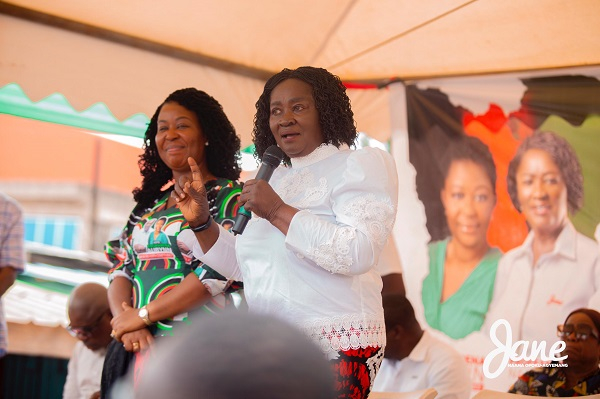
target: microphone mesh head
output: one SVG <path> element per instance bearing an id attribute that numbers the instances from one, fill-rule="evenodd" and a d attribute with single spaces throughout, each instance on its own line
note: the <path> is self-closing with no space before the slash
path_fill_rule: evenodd
<path id="1" fill-rule="evenodd" d="M 284 157 L 283 151 L 276 145 L 272 145 L 267 148 L 263 154 L 262 159 L 262 163 L 266 163 L 266 164 L 275 168 L 280 164 Z"/>

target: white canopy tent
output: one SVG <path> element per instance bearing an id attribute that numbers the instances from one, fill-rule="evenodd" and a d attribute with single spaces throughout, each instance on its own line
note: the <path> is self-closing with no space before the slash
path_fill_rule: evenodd
<path id="1" fill-rule="evenodd" d="M 425 213 L 415 191 L 415 171 L 409 162 L 404 89 L 401 83 L 432 79 L 447 86 L 440 78 L 593 66 L 600 66 L 600 1 L 596 0 L 325 0 L 302 2 L 287 0 L 174 0 L 170 1 L 112 0 L 97 2 L 70 0 L 0 0 L 0 88 L 12 83 L 18 84 L 32 101 L 39 101 L 57 92 L 63 94 L 76 110 L 83 111 L 100 101 L 121 121 L 140 113 L 151 116 L 160 102 L 175 89 L 192 86 L 205 90 L 220 101 L 242 139 L 243 147 L 250 145 L 255 103 L 267 78 L 282 69 L 308 65 L 324 67 L 339 76 L 352 87 L 368 87 L 349 90 L 359 130 L 381 141 L 391 140 L 400 175 L 402 222 L 395 225 L 395 236 L 407 238 L 397 242 L 401 258 L 414 264 L 423 262 L 418 243 L 426 242 Z"/>
<path id="2" fill-rule="evenodd" d="M 175 0 L 168 2 L 127 1 L 109 0 L 97 3 L 72 0 L 0 0 L 0 86 L 17 82 L 34 102 L 56 92 L 62 93 L 76 109 L 83 110 L 101 101 L 121 120 L 138 113 L 150 116 L 167 94 L 178 88 L 192 86 L 204 89 L 221 102 L 242 138 L 243 146 L 249 145 L 255 102 L 267 77 L 285 67 L 293 68 L 303 65 L 321 66 L 340 76 L 345 82 L 370 83 L 383 88 L 391 81 L 592 65 L 600 64 L 599 37 L 600 2 L 596 0 L 523 0 L 519 1 L 489 0 L 429 0 L 418 2 L 403 0 L 332 0 L 301 2 L 264 0 L 244 1 Z M 349 90 L 359 129 L 382 141 L 391 138 L 389 90 Z"/>

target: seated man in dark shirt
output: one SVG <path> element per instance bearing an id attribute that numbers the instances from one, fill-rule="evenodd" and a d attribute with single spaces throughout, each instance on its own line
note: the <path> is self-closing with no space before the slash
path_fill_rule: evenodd
<path id="1" fill-rule="evenodd" d="M 600 324 L 600 313 L 595 310 L 582 308 L 574 311 L 569 314 L 564 324 L 558 326 L 557 333 L 560 339 L 566 342 L 566 347 L 562 354 L 569 356 L 560 364 L 554 363 L 545 367 L 533 369 L 519 377 L 508 392 L 536 396 L 551 396 L 566 397 L 591 395 L 600 393 L 600 344 L 599 340 Z"/>

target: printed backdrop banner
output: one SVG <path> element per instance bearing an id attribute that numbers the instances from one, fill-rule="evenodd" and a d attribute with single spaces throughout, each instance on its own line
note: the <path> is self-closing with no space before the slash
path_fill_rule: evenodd
<path id="1" fill-rule="evenodd" d="M 535 274 L 529 284 L 525 303 L 516 298 L 513 307 L 499 306 L 495 309 L 512 309 L 507 314 L 494 312 L 494 319 L 523 320 L 518 326 L 513 326 L 512 340 L 547 341 L 546 352 L 556 340 L 556 328 L 573 309 L 584 306 L 598 309 L 599 279 L 586 277 L 583 269 L 591 267 L 599 274 L 597 226 L 600 222 L 600 67 L 530 73 L 419 81 L 404 84 L 409 162 L 398 164 L 401 182 L 399 213 L 395 235 L 403 265 L 407 293 L 424 328 L 449 341 L 463 353 L 472 373 L 474 391 L 488 389 L 506 390 L 527 367 L 507 367 L 498 378 L 484 378 L 482 367 L 485 356 L 495 347 L 490 340 L 489 327 L 495 321 L 486 316 L 501 300 L 495 276 L 502 274 L 507 261 L 499 261 L 509 251 L 521 246 L 530 232 L 524 214 L 517 210 L 511 200 L 507 186 L 508 165 L 523 140 L 537 131 L 546 131 L 565 139 L 574 150 L 583 176 L 583 205 L 578 212 L 568 214 L 578 240 L 591 248 L 592 263 L 578 259 L 573 264 L 559 263 L 559 268 L 572 268 L 567 272 L 585 279 L 585 293 L 574 299 L 559 280 L 556 287 L 548 298 L 538 296 L 535 286 L 548 278 Z M 484 162 L 469 163 L 452 161 L 458 147 L 468 143 L 483 143 L 491 154 L 496 175 L 496 203 L 485 188 L 475 188 L 473 193 L 463 191 L 461 178 L 475 184 L 478 176 L 491 187 L 490 169 L 483 168 Z M 467 243 L 483 239 L 489 244 L 489 252 L 465 274 L 465 265 L 446 265 L 447 251 L 453 241 Z M 467 223 L 455 205 L 460 198 L 469 198 L 473 198 Z M 412 186 L 419 201 L 402 200 Z M 529 314 L 536 313 L 535 328 L 527 327 Z M 521 282 L 509 281 L 508 286 L 517 287 Z M 573 189 L 570 181 L 566 181 L 567 192 Z M 415 181 L 402 183 L 407 176 Z M 420 221 L 426 228 L 414 225 Z M 489 222 L 489 228 L 480 229 Z"/>

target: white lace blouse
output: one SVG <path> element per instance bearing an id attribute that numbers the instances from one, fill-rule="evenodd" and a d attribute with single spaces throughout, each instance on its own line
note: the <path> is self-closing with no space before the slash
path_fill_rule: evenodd
<path id="1" fill-rule="evenodd" d="M 197 244 L 194 250 L 198 257 L 229 279 L 243 280 L 245 294 L 250 310 L 276 314 L 297 325 L 318 343 L 324 352 L 379 346 L 385 345 L 385 331 L 381 295 L 382 281 L 374 266 L 391 231 L 395 219 L 397 202 L 397 175 L 394 161 L 390 155 L 382 150 L 370 148 L 359 150 L 323 145 L 305 157 L 292 159 L 292 168 L 281 166 L 274 171 L 270 184 L 286 203 L 300 210 L 293 218 L 286 236 L 266 220 L 253 215 L 242 235 L 235 237 L 222 228 L 216 244 L 204 255 Z"/>

